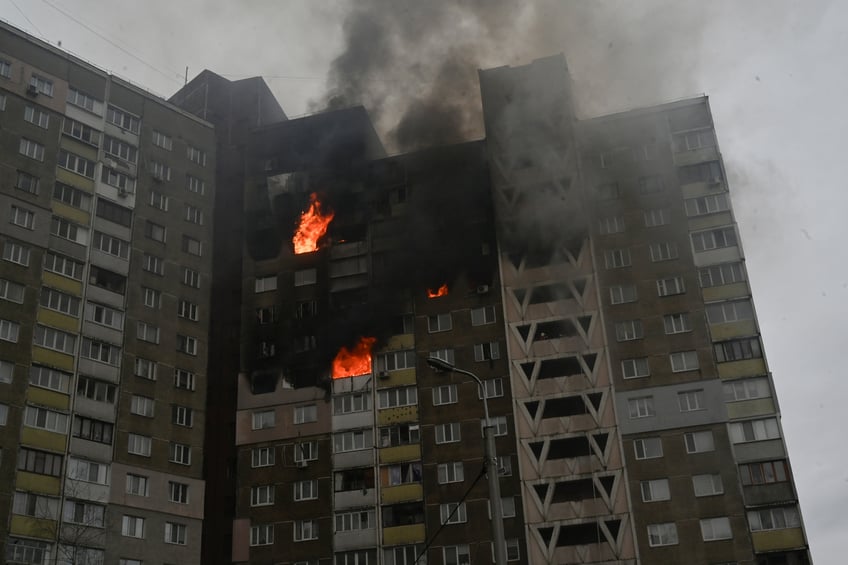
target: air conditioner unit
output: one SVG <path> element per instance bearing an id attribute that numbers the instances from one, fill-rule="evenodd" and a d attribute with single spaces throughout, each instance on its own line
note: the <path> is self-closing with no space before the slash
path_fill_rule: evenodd
<path id="1" fill-rule="evenodd" d="M 383 379 L 388 379 L 389 377 L 390 376 L 388 371 L 383 370 L 378 372 L 378 378 Z"/>
<path id="2" fill-rule="evenodd" d="M 300 460 L 296 462 L 296 466 L 299 468 L 306 468 L 308 467 L 308 463 L 307 460 Z"/>
<path id="3" fill-rule="evenodd" d="M 481 295 L 489 293 L 490 289 L 489 285 L 478 285 L 476 289 L 476 293 Z"/>
<path id="4" fill-rule="evenodd" d="M 36 86 L 32 84 L 30 84 L 27 88 L 26 93 L 29 97 L 30 96 L 34 97 L 38 95 L 38 90 Z"/>

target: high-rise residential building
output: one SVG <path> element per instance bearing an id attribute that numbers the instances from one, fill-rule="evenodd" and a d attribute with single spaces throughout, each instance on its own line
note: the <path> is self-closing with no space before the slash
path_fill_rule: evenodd
<path id="1" fill-rule="evenodd" d="M 229 81 L 206 70 L 166 101 L 6 25 L 0 26 L 0 211 L 0 521 L 0 544 L 7 563 L 156 564 L 268 563 L 294 565 L 483 565 L 492 563 L 491 507 L 484 469 L 484 397 L 495 432 L 507 560 L 512 563 L 809 565 L 810 560 L 772 380 L 765 359 L 708 100 L 704 96 L 591 119 L 578 119 L 563 56 L 479 72 L 485 139 L 388 157 L 364 108 L 354 107 L 288 120 L 261 78 Z M 432 356 L 479 377 L 483 388 L 461 373 L 439 373 L 425 361 Z"/>
<path id="2" fill-rule="evenodd" d="M 0 264 L 0 443 L 0 539 L 5 563 L 199 563 L 204 505 L 204 441 L 210 302 L 216 135 L 211 124 L 135 86 L 2 23 L 0 30 L 0 199 L 2 260 Z"/>

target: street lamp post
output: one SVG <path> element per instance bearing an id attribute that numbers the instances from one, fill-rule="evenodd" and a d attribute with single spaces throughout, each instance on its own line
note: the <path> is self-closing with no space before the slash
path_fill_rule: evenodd
<path id="1" fill-rule="evenodd" d="M 481 379 L 472 372 L 460 369 L 449 363 L 438 358 L 431 357 L 426 359 L 428 365 L 437 371 L 458 373 L 471 377 L 478 385 L 483 402 L 485 422 L 484 431 L 484 456 L 486 460 L 486 470 L 488 478 L 490 505 L 492 516 L 492 531 L 495 561 L 495 565 L 506 565 L 506 551 L 503 524 L 503 516 L 495 438 L 495 429 L 490 418 L 485 385 Z"/>

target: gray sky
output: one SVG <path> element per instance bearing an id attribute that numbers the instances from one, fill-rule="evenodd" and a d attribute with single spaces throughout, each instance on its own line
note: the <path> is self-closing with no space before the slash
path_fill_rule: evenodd
<path id="1" fill-rule="evenodd" d="M 848 531 L 848 458 L 837 432 L 845 422 L 840 398 L 848 397 L 848 384 L 839 377 L 838 351 L 847 344 L 841 330 L 848 301 L 848 265 L 845 248 L 846 175 L 841 169 L 842 138 L 847 130 L 848 75 L 846 71 L 848 3 L 822 0 L 720 0 L 716 1 L 666 0 L 570 2 L 563 0 L 529 2 L 543 17 L 517 19 L 516 34 L 495 49 L 481 53 L 480 67 L 529 62 L 530 58 L 563 51 L 572 71 L 579 106 L 584 117 L 704 93 L 710 95 L 719 142 L 730 174 L 731 192 L 745 250 L 764 343 L 780 399 L 785 432 L 813 555 L 818 564 L 844 562 L 844 532 Z M 310 99 L 321 97 L 329 64 L 342 48 L 342 25 L 349 2 L 338 0 L 160 0 L 103 2 L 98 0 L 0 0 L 0 17 L 99 66 L 167 97 L 182 85 L 186 65 L 190 78 L 206 67 L 231 79 L 263 75 L 290 117 L 308 113 Z M 427 73 L 417 76 L 421 88 L 427 88 Z"/>

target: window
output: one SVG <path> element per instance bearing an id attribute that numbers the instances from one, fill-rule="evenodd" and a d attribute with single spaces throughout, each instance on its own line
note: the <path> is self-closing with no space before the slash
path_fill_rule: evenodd
<path id="1" fill-rule="evenodd" d="M 755 337 L 753 338 L 746 338 L 716 343 L 714 345 L 714 350 L 717 362 L 721 363 L 726 362 L 757 358 L 761 358 L 762 354 L 759 339 Z"/>
<path id="2" fill-rule="evenodd" d="M 11 63 L 4 59 L 0 59 L 0 76 L 1 76 L 7 79 L 11 78 Z"/>
<path id="3" fill-rule="evenodd" d="M 8 405 L 4 403 L 0 403 L 0 426 L 6 426 L 8 417 L 8 409 L 9 409 Z"/>
<path id="4" fill-rule="evenodd" d="M 100 132 L 94 129 L 89 126 L 66 117 L 65 116 L 63 126 L 63 133 L 84 143 L 95 146 L 99 146 L 100 140 Z"/>
<path id="5" fill-rule="evenodd" d="M 708 430 L 706 431 L 692 432 L 684 434 L 684 439 L 686 447 L 687 453 L 692 454 L 697 453 L 714 451 L 715 447 L 713 433 Z"/>
<path id="6" fill-rule="evenodd" d="M 475 308 L 471 310 L 471 318 L 473 326 L 477 326 L 495 323 L 496 319 L 496 315 L 494 306 L 487 306 L 479 308 Z"/>
<path id="7" fill-rule="evenodd" d="M 751 532 L 800 527 L 800 517 L 796 506 L 787 506 L 785 507 L 767 508 L 748 512 L 748 520 Z"/>
<path id="8" fill-rule="evenodd" d="M 619 249 L 609 250 L 605 252 L 605 265 L 607 269 L 612 269 L 617 268 L 628 267 L 632 265 L 630 250 L 625 248 L 626 249 Z"/>
<path id="9" fill-rule="evenodd" d="M 148 397 L 137 395 L 132 395 L 131 400 L 131 413 L 134 414 L 149 417 L 154 417 L 154 400 Z"/>
<path id="10" fill-rule="evenodd" d="M 617 285 L 609 288 L 610 299 L 610 303 L 614 305 L 619 304 L 634 302 L 637 300 L 637 291 L 635 285 Z"/>
<path id="11" fill-rule="evenodd" d="M 723 176 L 720 165 L 718 161 L 712 161 L 681 167 L 678 170 L 678 174 L 681 184 L 685 184 L 697 182 L 706 182 L 711 183 L 720 182 Z"/>
<path id="12" fill-rule="evenodd" d="M 71 375 L 51 368 L 37 365 L 31 365 L 29 373 L 29 382 L 31 385 L 49 389 L 67 394 L 69 392 Z M 0 382 L 11 382 L 11 369 L 9 372 L 9 379 L 5 381 L 2 368 L 0 368 Z M 6 362 L 0 361 L 0 367 Z"/>
<path id="13" fill-rule="evenodd" d="M 0 360 L 0 382 L 5 383 L 11 383 L 13 379 L 15 366 L 14 362 Z M 67 392 L 67 383 L 63 392 Z M 57 382 L 56 384 L 58 387 L 60 383 Z"/>
<path id="14" fill-rule="evenodd" d="M 408 462 L 392 465 L 385 468 L 388 476 L 388 486 L 394 486 L 403 484 L 422 483 L 422 468 L 420 460 L 415 462 Z"/>
<path id="15" fill-rule="evenodd" d="M 64 504 L 63 516 L 63 520 L 67 523 L 79 524 L 88 527 L 104 528 L 104 523 L 105 507 L 101 505 L 86 502 L 71 500 L 66 500 Z"/>
<path id="16" fill-rule="evenodd" d="M 731 226 L 707 231 L 698 232 L 691 234 L 692 243 L 695 251 L 698 252 L 735 246 L 737 245 L 737 241 L 735 229 Z"/>
<path id="17" fill-rule="evenodd" d="M 650 258 L 652 262 L 668 261 L 669 260 L 677 259 L 679 255 L 677 244 L 674 242 L 665 242 L 659 243 L 651 244 L 649 248 Z"/>
<path id="18" fill-rule="evenodd" d="M 437 467 L 437 471 L 438 483 L 441 484 L 460 482 L 464 482 L 464 469 L 462 461 L 440 464 Z"/>
<path id="19" fill-rule="evenodd" d="M 456 385 L 445 385 L 433 388 L 433 405 L 436 406 L 455 403 L 457 402 L 457 389 Z"/>
<path id="20" fill-rule="evenodd" d="M 194 224 L 201 225 L 203 224 L 203 210 L 197 207 L 191 205 L 185 204 L 185 211 L 184 220 Z"/>
<path id="21" fill-rule="evenodd" d="M 67 473 L 69 478 L 76 480 L 104 485 L 108 484 L 108 475 L 109 468 L 108 464 L 101 463 L 70 457 L 68 461 L 68 469 Z"/>
<path id="22" fill-rule="evenodd" d="M 739 472 L 742 484 L 746 486 L 768 484 L 788 481 L 788 470 L 786 460 L 776 460 L 770 461 L 746 464 L 740 465 Z"/>
<path id="23" fill-rule="evenodd" d="M 452 321 L 450 312 L 445 314 L 440 314 L 428 317 L 428 331 L 431 333 L 447 331 L 452 329 Z"/>
<path id="24" fill-rule="evenodd" d="M 711 324 L 727 323 L 753 319 L 753 308 L 750 299 L 736 300 L 719 303 L 707 304 L 706 309 L 707 320 Z"/>
<path id="25" fill-rule="evenodd" d="M 702 148 L 715 146 L 715 137 L 712 129 L 702 129 L 704 130 L 691 131 L 682 133 L 674 134 L 673 140 L 674 144 L 674 149 L 678 152 L 694 150 Z"/>
<path id="26" fill-rule="evenodd" d="M 48 563 L 51 553 L 52 545 L 48 543 L 27 539 L 10 537 L 7 541 L 6 546 L 6 563 L 19 563 L 36 564 L 40 565 Z M 2 63 L 0 63 L 0 69 L 2 69 Z"/>
<path id="27" fill-rule="evenodd" d="M 113 437 L 114 424 L 107 422 L 93 419 L 76 415 L 73 422 L 72 436 L 76 437 L 94 442 L 111 445 Z"/>
<path id="28" fill-rule="evenodd" d="M 621 362 L 622 368 L 622 374 L 624 379 L 646 377 L 650 375 L 650 370 L 647 358 L 635 358 L 633 359 L 626 359 Z"/>
<path id="29" fill-rule="evenodd" d="M 175 463 L 183 465 L 191 465 L 191 446 L 174 442 L 169 443 L 169 461 Z"/>
<path id="30" fill-rule="evenodd" d="M 718 518 L 701 519 L 700 522 L 702 537 L 705 542 L 712 541 L 729 539 L 733 538 L 731 529 L 730 522 L 728 517 L 716 517 Z"/>
<path id="31" fill-rule="evenodd" d="M 420 439 L 420 432 L 418 424 L 399 424 L 389 427 L 383 427 L 379 429 L 381 447 L 393 447 L 403 445 L 407 445 L 419 443 Z"/>
<path id="32" fill-rule="evenodd" d="M 460 423 L 448 423 L 446 424 L 439 424 L 435 426 L 435 439 L 437 444 L 458 442 L 461 440 Z"/>
<path id="33" fill-rule="evenodd" d="M 17 171 L 16 177 L 15 188 L 31 194 L 38 194 L 40 187 L 40 178 L 23 171 Z"/>
<path id="34" fill-rule="evenodd" d="M 164 276 L 164 260 L 161 258 L 150 254 L 144 253 L 142 267 L 146 271 L 160 276 Z"/>
<path id="35" fill-rule="evenodd" d="M 109 104 L 106 116 L 107 121 L 117 126 L 123 130 L 127 130 L 134 134 L 138 134 L 139 130 L 139 118 L 123 110 Z"/>
<path id="36" fill-rule="evenodd" d="M 760 398 L 768 398 L 772 396 L 770 386 L 767 377 L 756 377 L 728 382 L 723 383 L 724 396 L 725 402 L 731 402 L 755 399 Z"/>
<path id="37" fill-rule="evenodd" d="M 152 134 L 152 142 L 154 145 L 169 151 L 173 150 L 173 142 L 172 137 L 168 135 L 153 129 Z"/>
<path id="38" fill-rule="evenodd" d="M 253 412 L 252 417 L 252 430 L 273 428 L 275 425 L 275 413 L 273 409 L 272 410 L 268 410 Z"/>
<path id="39" fill-rule="evenodd" d="M 64 203 L 87 212 L 90 208 L 91 196 L 83 191 L 65 184 L 57 182 L 54 186 L 52 196 L 53 199 Z"/>
<path id="40" fill-rule="evenodd" d="M 149 437 L 130 433 L 128 436 L 128 453 L 148 457 L 151 455 L 151 451 L 152 439 Z"/>
<path id="41" fill-rule="evenodd" d="M 189 407 L 178 405 L 174 405 L 172 408 L 172 422 L 173 424 L 185 427 L 193 427 L 193 409 Z"/>
<path id="42" fill-rule="evenodd" d="M 156 380 L 157 364 L 155 361 L 137 357 L 135 361 L 135 366 L 134 375 L 151 380 Z"/>
<path id="43" fill-rule="evenodd" d="M 134 193 L 135 184 L 135 180 L 126 174 L 111 168 L 104 165 L 101 170 L 101 181 L 118 189 L 119 194 L 130 193 Z"/>
<path id="44" fill-rule="evenodd" d="M 117 391 L 117 386 L 111 383 L 81 375 L 77 378 L 77 395 L 97 402 L 101 402 L 111 404 L 115 403 Z"/>
<path id="45" fill-rule="evenodd" d="M 371 396 L 367 393 L 356 393 L 352 394 L 347 394 L 333 397 L 334 409 L 334 414 L 337 415 L 361 412 L 370 410 L 371 406 Z"/>
<path id="46" fill-rule="evenodd" d="M 294 273 L 294 286 L 305 286 L 315 284 L 317 281 L 317 270 L 314 268 L 310 269 L 300 270 Z"/>
<path id="47" fill-rule="evenodd" d="M 665 333 L 669 335 L 674 334 L 688 332 L 692 330 L 689 314 L 685 312 L 683 313 L 664 315 L 664 323 Z"/>
<path id="48" fill-rule="evenodd" d="M 464 502 L 460 503 L 444 503 L 440 505 L 440 524 L 455 524 L 467 522 L 466 506 Z"/>
<path id="49" fill-rule="evenodd" d="M 88 242 L 88 229 L 71 222 L 64 218 L 53 215 L 51 223 L 51 234 L 61 238 L 66 239 L 85 246 Z"/>
<path id="50" fill-rule="evenodd" d="M 104 138 L 103 150 L 106 154 L 131 163 L 136 163 L 138 151 L 135 147 L 125 142 L 111 136 L 107 135 Z"/>
<path id="51" fill-rule="evenodd" d="M 17 469 L 23 471 L 57 477 L 61 475 L 62 469 L 62 457 L 61 455 L 25 448 L 19 448 L 17 464 Z"/>
<path id="52" fill-rule="evenodd" d="M 119 565 L 143 565 L 143 562 L 141 560 L 131 559 L 126 559 L 123 558 L 119 559 Z"/>
<path id="53" fill-rule="evenodd" d="M 272 545 L 274 542 L 274 524 L 264 524 L 262 525 L 252 526 L 250 530 L 250 546 Z"/>
<path id="54" fill-rule="evenodd" d="M 653 437 L 649 438 L 638 439 L 633 442 L 636 460 L 640 460 L 663 457 L 662 439 L 658 437 Z"/>
<path id="55" fill-rule="evenodd" d="M 491 342 L 487 343 L 479 344 L 474 345 L 474 349 L 475 361 L 479 362 L 495 360 L 500 358 L 499 346 L 499 342 Z"/>
<path id="56" fill-rule="evenodd" d="M 299 424 L 313 422 L 317 421 L 317 407 L 314 403 L 309 405 L 299 406 L 294 408 L 294 423 Z"/>
<path id="57" fill-rule="evenodd" d="M 13 205 L 11 206 L 10 221 L 11 223 L 25 229 L 33 230 L 35 227 L 35 214 L 31 210 Z"/>
<path id="58" fill-rule="evenodd" d="M 73 153 L 60 149 L 57 158 L 57 166 L 68 170 L 90 179 L 94 179 L 96 163 Z"/>
<path id="59" fill-rule="evenodd" d="M 654 407 L 653 397 L 645 397 L 633 398 L 628 400 L 628 413 L 630 419 L 635 419 L 655 416 L 656 414 Z"/>
<path id="60" fill-rule="evenodd" d="M 253 468 L 269 466 L 273 466 L 275 462 L 275 455 L 274 448 L 270 447 L 261 447 L 259 448 L 253 448 L 251 452 L 251 465 Z"/>
<path id="61" fill-rule="evenodd" d="M 38 93 L 43 94 L 49 97 L 53 97 L 53 82 L 45 77 L 33 73 L 31 76 L 29 86 L 35 89 Z"/>
<path id="62" fill-rule="evenodd" d="M 676 352 L 669 355 L 672 371 L 673 372 L 682 372 L 700 369 L 699 368 L 699 361 L 696 351 L 687 351 L 683 352 Z"/>
<path id="63" fill-rule="evenodd" d="M 273 485 L 263 485 L 259 486 L 255 486 L 251 488 L 251 506 L 262 506 L 274 504 L 274 489 Z"/>
<path id="64" fill-rule="evenodd" d="M 318 303 L 314 300 L 307 300 L 305 301 L 297 301 L 295 309 L 295 318 L 302 319 L 311 318 L 318 315 Z"/>
<path id="65" fill-rule="evenodd" d="M 656 524 L 648 525 L 648 540 L 651 547 L 670 545 L 676 545 L 678 542 L 678 537 L 675 523 L 662 523 L 660 524 Z"/>
<path id="66" fill-rule="evenodd" d="M 165 525 L 165 534 L 164 541 L 169 544 L 186 545 L 187 527 L 185 524 L 166 522 Z"/>
<path id="67" fill-rule="evenodd" d="M 696 497 L 703 497 L 723 494 L 723 486 L 722 479 L 720 474 L 702 474 L 698 475 L 694 475 L 692 478 L 694 492 Z"/>
<path id="68" fill-rule="evenodd" d="M 35 329 L 33 343 L 39 346 L 65 353 L 73 354 L 76 343 L 76 337 L 71 334 L 45 326 L 37 325 Z"/>
<path id="69" fill-rule="evenodd" d="M 177 347 L 177 351 L 191 355 L 197 355 L 197 342 L 196 338 L 182 335 L 178 334 L 177 339 L 178 344 Z"/>
<path id="70" fill-rule="evenodd" d="M 640 194 L 651 194 L 663 191 L 663 186 L 662 177 L 655 175 L 651 176 L 648 176 L 639 178 L 639 190 Z"/>
<path id="71" fill-rule="evenodd" d="M 161 305 L 161 292 L 156 289 L 146 287 L 142 287 L 143 305 L 149 308 L 159 309 Z M 141 330 L 139 328 L 139 334 L 141 334 Z"/>
<path id="72" fill-rule="evenodd" d="M 93 247 L 96 249 L 123 259 L 129 259 L 129 255 L 130 247 L 129 243 L 113 236 L 108 235 L 101 232 L 95 231 L 93 239 Z"/>
<path id="73" fill-rule="evenodd" d="M 614 216 L 600 219 L 599 222 L 599 234 L 604 235 L 624 232 L 626 228 L 625 221 L 623 216 Z"/>
<path id="74" fill-rule="evenodd" d="M 24 422 L 25 426 L 62 434 L 67 434 L 69 417 L 67 414 L 41 407 L 31 405 L 27 405 L 25 409 Z"/>
<path id="75" fill-rule="evenodd" d="M 415 352 L 411 350 L 409 351 L 399 351 L 380 354 L 377 358 L 377 370 L 392 371 L 411 368 L 415 368 Z"/>
<path id="76" fill-rule="evenodd" d="M 183 235 L 182 240 L 182 251 L 189 254 L 197 256 L 202 256 L 202 245 L 200 241 L 185 235 Z"/>
<path id="77" fill-rule="evenodd" d="M 174 378 L 174 384 L 175 388 L 193 391 L 195 388 L 195 374 L 189 371 L 182 369 L 175 369 Z"/>
<path id="78" fill-rule="evenodd" d="M 294 449 L 295 453 L 294 458 L 296 462 L 318 460 L 318 455 L 317 442 L 313 441 L 302 441 L 295 444 Z"/>
<path id="79" fill-rule="evenodd" d="M 78 261 L 47 251 L 44 257 L 44 269 L 51 272 L 78 280 L 82 280 L 84 265 Z M 5 249 L 4 250 L 4 258 L 6 258 Z M 28 260 L 28 252 L 27 254 L 27 262 Z"/>
<path id="80" fill-rule="evenodd" d="M 38 110 L 30 106 L 25 106 L 24 116 L 24 120 L 46 130 L 49 126 L 49 114 L 40 110 Z"/>
<path id="81" fill-rule="evenodd" d="M 699 277 L 702 288 L 717 286 L 745 281 L 746 279 L 744 268 L 741 262 L 715 265 L 703 268 L 699 270 Z"/>
<path id="82" fill-rule="evenodd" d="M 19 244 L 8 241 L 5 241 L 3 249 L 3 259 L 10 262 L 25 266 L 29 266 L 30 256 L 30 249 Z"/>
<path id="83" fill-rule="evenodd" d="M 296 520 L 294 523 L 294 541 L 296 542 L 312 540 L 318 539 L 318 523 L 314 520 Z"/>
<path id="84" fill-rule="evenodd" d="M 202 195 L 205 193 L 205 182 L 198 178 L 191 175 L 186 175 L 186 189 L 190 192 Z"/>
<path id="85" fill-rule="evenodd" d="M 191 146 L 187 146 L 187 158 L 191 161 L 202 166 L 206 166 L 206 153 L 196 148 Z"/>
<path id="86" fill-rule="evenodd" d="M 145 497 L 149 496 L 149 482 L 148 477 L 129 473 L 126 476 L 126 493 L 128 494 Z"/>
<path id="87" fill-rule="evenodd" d="M 163 243 L 166 241 L 166 229 L 165 227 L 155 223 L 148 220 L 145 224 L 145 236 L 148 238 L 158 242 Z"/>
<path id="88" fill-rule="evenodd" d="M 682 277 L 670 277 L 672 278 L 659 279 L 656 281 L 657 291 L 659 297 L 681 294 L 685 293 L 685 285 Z"/>
<path id="89" fill-rule="evenodd" d="M 423 547 L 422 543 L 415 545 L 398 546 L 384 549 L 383 556 L 384 554 L 383 563 L 386 565 L 419 565 L 426 565 L 426 556 L 418 557 L 422 553 Z M 348 565 L 346 564 L 336 563 L 336 565 Z"/>
<path id="90" fill-rule="evenodd" d="M 150 206 L 166 212 L 168 211 L 169 201 L 169 197 L 162 193 L 155 190 L 150 190 L 150 194 L 149 203 Z"/>
<path id="91" fill-rule="evenodd" d="M 503 390 L 503 378 L 496 378 L 483 381 L 483 392 L 486 398 L 493 398 L 502 397 L 504 393 Z M 480 394 L 479 385 L 478 387 L 478 397 L 482 399 L 483 398 Z"/>
<path id="92" fill-rule="evenodd" d="M 643 325 L 641 320 L 631 320 L 627 321 L 619 322 L 615 323 L 616 338 L 618 342 L 634 340 L 640 339 L 644 337 Z"/>
<path id="93" fill-rule="evenodd" d="M 59 499 L 35 493 L 29 492 L 16 491 L 13 498 L 12 513 L 18 515 L 29 516 L 41 519 L 48 519 L 57 520 L 59 515 Z"/>
<path id="94" fill-rule="evenodd" d="M 649 502 L 669 500 L 670 496 L 669 484 L 668 479 L 657 479 L 653 480 L 641 481 L 640 485 L 642 494 L 642 500 L 645 502 Z"/>
<path id="95" fill-rule="evenodd" d="M 684 200 L 687 216 L 693 217 L 716 213 L 729 210 L 729 201 L 726 193 L 722 193 L 694 198 Z"/>
<path id="96" fill-rule="evenodd" d="M 656 227 L 668 224 L 670 223 L 670 214 L 668 210 L 663 208 L 658 209 L 652 209 L 644 212 L 644 223 L 645 227 Z"/>
<path id="97" fill-rule="evenodd" d="M 102 198 L 98 198 L 97 202 L 96 211 L 96 216 L 125 227 L 131 227 L 132 221 L 132 210 L 116 204 Z"/>
<path id="98" fill-rule="evenodd" d="M 372 508 L 368 510 L 360 510 L 335 514 L 335 532 L 341 532 L 363 530 L 375 528 L 375 512 Z"/>
<path id="99" fill-rule="evenodd" d="M 0 319 L 0 340 L 7 341 L 13 343 L 17 343 L 19 338 L 20 330 L 20 326 L 18 323 L 3 319 Z"/>
<path id="100" fill-rule="evenodd" d="M 619 183 L 612 182 L 610 183 L 606 183 L 596 186 L 596 191 L 599 199 L 606 200 L 610 200 L 619 198 L 621 193 Z"/>
<path id="101" fill-rule="evenodd" d="M 103 342 L 95 341 L 87 337 L 83 337 L 80 355 L 83 357 L 118 367 L 120 363 L 121 351 L 120 347 Z"/>
<path id="102" fill-rule="evenodd" d="M 733 444 L 774 439 L 780 438 L 780 432 L 778 423 L 776 418 L 766 418 L 762 419 L 741 422 L 733 422 L 729 424 L 730 438 Z"/>
<path id="103" fill-rule="evenodd" d="M 44 161 L 44 153 L 45 149 L 44 146 L 36 142 L 25 138 L 20 138 L 19 153 L 27 157 L 40 161 Z"/>
<path id="104" fill-rule="evenodd" d="M 339 453 L 367 449 L 373 447 L 373 437 L 370 429 L 368 430 L 360 430 L 343 432 L 334 434 L 334 452 Z"/>
<path id="105" fill-rule="evenodd" d="M 494 416 L 490 418 L 491 425 L 494 429 L 494 433 L 495 437 L 504 436 L 508 434 L 508 422 L 506 416 Z M 486 419 L 481 420 L 481 434 L 486 426 Z"/>
<path id="106" fill-rule="evenodd" d="M 318 498 L 317 481 L 315 480 L 302 480 L 294 483 L 293 488 L 293 499 L 296 501 L 313 500 Z"/>
<path id="107" fill-rule="evenodd" d="M 702 410 L 704 409 L 703 390 L 694 390 L 692 391 L 686 391 L 678 393 L 678 403 L 681 412 L 685 412 Z"/>
<path id="108" fill-rule="evenodd" d="M 258 277 L 255 280 L 255 292 L 258 293 L 264 292 L 273 291 L 277 289 L 277 278 L 274 274 L 270 276 Z"/>
<path id="109" fill-rule="evenodd" d="M 464 545 L 446 546 L 443 549 L 443 561 L 444 565 L 470 565 L 470 554 L 468 545 L 462 544 Z"/>
<path id="110" fill-rule="evenodd" d="M 378 406 L 380 409 L 404 406 L 417 405 L 417 388 L 414 386 L 402 387 L 378 390 Z"/>

